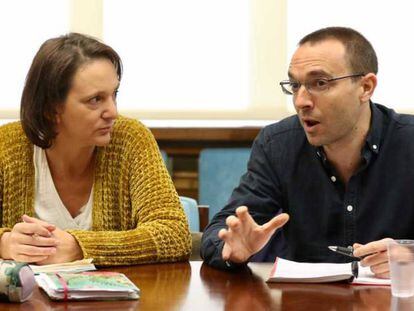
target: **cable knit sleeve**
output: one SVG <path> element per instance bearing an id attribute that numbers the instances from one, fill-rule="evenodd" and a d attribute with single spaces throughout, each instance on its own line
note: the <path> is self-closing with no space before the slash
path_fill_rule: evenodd
<path id="1" fill-rule="evenodd" d="M 0 219 L 1 223 L 0 230 L 0 239 L 4 232 L 11 230 L 3 227 L 2 219 L 3 211 L 3 186 L 4 182 L 3 171 L 3 166 L 2 155 L 0 151 Z M 0 143 L 0 147 L 1 149 L 1 145 Z M 1 254 L 1 249 L 0 252 Z"/>
<path id="2" fill-rule="evenodd" d="M 94 195 L 93 231 L 68 230 L 77 240 L 86 258 L 94 258 L 95 263 L 99 265 L 121 265 L 143 263 L 187 260 L 191 250 L 191 239 L 186 218 L 172 181 L 165 167 L 155 140 L 150 131 L 141 124 L 133 120 L 122 118 L 117 125 L 118 133 L 113 135 L 111 144 L 100 156 L 95 174 Z"/>
<path id="3" fill-rule="evenodd" d="M 10 228 L 7 228 L 6 225 L 3 220 L 3 211 L 4 191 L 4 152 L 5 148 L 4 143 L 5 140 L 3 131 L 4 131 L 4 128 L 3 126 L 2 131 L 0 134 L 0 224 L 1 222 L 0 229 L 0 239 L 4 232 L 10 231 Z M 0 252 L 1 254 L 1 249 Z"/>

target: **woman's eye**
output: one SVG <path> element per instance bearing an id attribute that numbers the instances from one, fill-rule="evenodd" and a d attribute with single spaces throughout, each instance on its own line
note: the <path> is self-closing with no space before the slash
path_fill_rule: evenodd
<path id="1" fill-rule="evenodd" d="M 102 98 L 100 97 L 102 96 L 96 96 L 92 98 L 89 100 L 89 103 L 94 104 L 96 104 L 100 102 Z"/>
<path id="2" fill-rule="evenodd" d="M 120 90 L 115 90 L 113 94 L 113 98 L 117 98 L 119 91 Z"/>

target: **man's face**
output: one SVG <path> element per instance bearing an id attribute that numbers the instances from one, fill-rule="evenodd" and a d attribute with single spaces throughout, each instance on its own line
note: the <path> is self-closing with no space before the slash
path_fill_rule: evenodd
<path id="1" fill-rule="evenodd" d="M 362 106 L 360 98 L 363 88 L 359 79 L 355 81 L 351 78 L 329 82 L 329 88 L 321 92 L 309 92 L 304 85 L 293 95 L 294 106 L 303 127 L 309 143 L 315 146 L 332 146 L 350 141 L 354 138 L 358 130 L 358 122 L 361 117 Z M 345 57 L 345 48 L 341 42 L 333 39 L 329 39 L 318 43 L 305 43 L 297 49 L 292 58 L 289 69 L 289 80 L 304 83 L 314 79 L 321 78 L 329 79 L 358 73 L 351 71 Z"/>

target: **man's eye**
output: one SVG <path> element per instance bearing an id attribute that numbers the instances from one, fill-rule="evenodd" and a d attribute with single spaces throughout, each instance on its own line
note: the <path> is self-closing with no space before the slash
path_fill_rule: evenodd
<path id="1" fill-rule="evenodd" d="M 298 91 L 300 87 L 300 83 L 296 82 L 290 82 L 290 87 L 294 93 L 295 92 Z"/>
<path id="2" fill-rule="evenodd" d="M 312 86 L 319 89 L 323 89 L 327 87 L 328 83 L 329 82 L 325 79 L 317 79 L 312 82 L 314 83 L 311 83 Z"/>

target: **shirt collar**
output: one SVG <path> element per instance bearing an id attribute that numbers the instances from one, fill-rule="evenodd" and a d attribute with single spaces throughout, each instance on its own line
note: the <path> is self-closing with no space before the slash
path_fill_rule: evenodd
<path id="1" fill-rule="evenodd" d="M 370 129 L 366 138 L 366 145 L 369 150 L 376 154 L 378 154 L 381 149 L 381 145 L 383 132 L 384 122 L 384 116 L 376 105 L 370 101 L 371 115 L 371 122 Z"/>
<path id="2" fill-rule="evenodd" d="M 366 139 L 366 143 L 361 151 L 362 156 L 367 160 L 371 159 L 370 155 L 371 153 L 378 154 L 381 148 L 382 135 L 384 124 L 383 125 L 384 119 L 383 115 L 374 103 L 370 101 L 371 117 L 371 121 L 370 128 L 367 135 Z M 316 149 L 316 153 L 319 158 L 325 163 L 326 163 L 327 158 L 322 146 L 318 146 Z"/>

